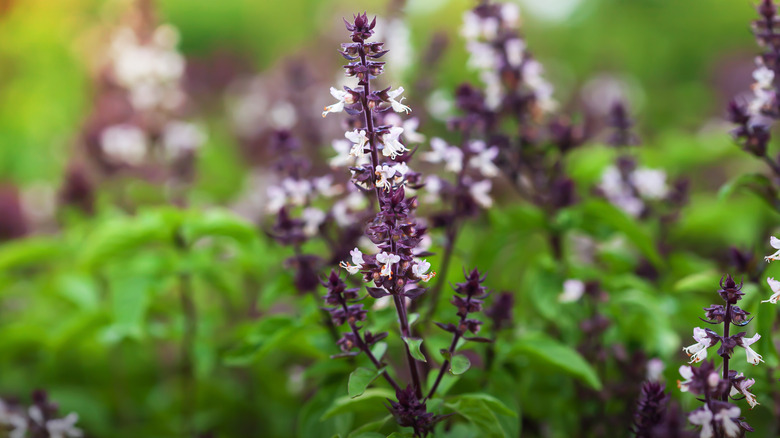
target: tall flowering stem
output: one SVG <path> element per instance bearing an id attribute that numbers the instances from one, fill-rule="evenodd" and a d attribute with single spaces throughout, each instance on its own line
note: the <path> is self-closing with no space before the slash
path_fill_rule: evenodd
<path id="1" fill-rule="evenodd" d="M 731 132 L 736 142 L 747 152 L 763 160 L 776 176 L 780 176 L 780 163 L 767 155 L 768 145 L 771 139 L 771 128 L 780 117 L 780 84 L 777 79 L 780 72 L 780 26 L 778 19 L 778 10 L 773 0 L 762 0 L 756 9 L 760 17 L 752 23 L 752 29 L 758 44 L 763 50 L 755 59 L 756 68 L 753 73 L 754 84 L 752 86 L 753 96 L 747 101 L 734 99 L 728 104 L 728 119 L 736 126 Z"/>
<path id="2" fill-rule="evenodd" d="M 736 303 L 743 298 L 742 284 L 737 284 L 729 274 L 720 283 L 721 288 L 718 292 L 726 305 L 714 304 L 706 308 L 704 322 L 715 325 L 724 324 L 723 336 L 710 329 L 694 328 L 693 335 L 696 343 L 683 349 L 691 358 L 690 364 L 704 362 L 698 367 L 684 366 L 680 368 L 680 373 L 684 380 L 678 383 L 680 390 L 703 396 L 704 406 L 693 411 L 688 418 L 691 423 L 702 427 L 702 436 L 737 437 L 752 429 L 740 415 L 740 408 L 729 402 L 729 398 L 746 400 L 752 409 L 758 402 L 749 389 L 756 382 L 729 368 L 729 361 L 736 347 L 744 347 L 748 363 L 755 365 L 763 361 L 762 357 L 749 346 L 761 338 L 759 334 L 747 339 L 745 332 L 730 335 L 730 325 L 741 327 L 746 325 L 753 319 L 748 317 L 749 313 L 741 309 Z M 707 358 L 708 349 L 719 343 L 720 347 L 717 352 L 724 362 L 719 376 L 712 361 L 702 362 Z"/>
<path id="3" fill-rule="evenodd" d="M 472 313 L 480 312 L 482 310 L 483 300 L 487 295 L 487 288 L 482 285 L 486 277 L 481 275 L 476 268 L 466 275 L 466 282 L 456 284 L 455 289 L 456 294 L 451 303 L 458 309 L 457 314 L 460 318 L 457 325 L 451 324 L 435 323 L 442 329 L 453 334 L 453 338 L 449 348 L 445 354 L 445 360 L 442 365 L 435 381 L 426 398 L 431 398 L 435 393 L 444 375 L 448 370 L 459 341 L 463 339 L 470 341 L 490 343 L 491 339 L 473 336 L 466 336 L 469 332 L 476 335 L 480 330 L 483 321 L 467 317 Z"/>
<path id="4" fill-rule="evenodd" d="M 416 257 L 418 247 L 425 234 L 425 228 L 417 224 L 413 214 L 418 204 L 416 197 L 406 197 L 406 187 L 419 188 L 419 174 L 411 171 L 407 163 L 411 157 L 409 150 L 400 139 L 405 127 L 380 124 L 382 114 L 390 110 L 400 113 L 408 113 L 411 109 L 402 103 L 403 88 L 372 91 L 371 80 L 382 74 L 384 62 L 376 61 L 387 53 L 382 42 L 368 42 L 374 32 L 376 18 L 370 22 L 366 14 L 358 14 L 351 23 L 344 20 L 353 42 L 342 44 L 341 55 L 350 62 L 344 66 L 346 75 L 358 79 L 357 88 L 331 89 L 331 94 L 339 101 L 325 108 L 323 117 L 331 113 L 345 111 L 353 117 L 350 124 L 354 129 L 344 134 L 353 144 L 348 155 L 356 157 L 357 163 L 351 169 L 353 183 L 361 189 L 375 194 L 379 211 L 366 228 L 365 234 L 380 252 L 372 255 L 364 254 L 357 247 L 351 252 L 352 262 L 342 262 L 341 266 L 351 274 L 362 273 L 364 281 L 374 286 L 366 286 L 369 294 L 375 298 L 391 296 L 398 316 L 400 334 L 406 343 L 404 347 L 411 378 L 410 387 L 418 401 L 423 398 L 419 369 L 408 344 L 412 338 L 405 300 L 414 300 L 426 290 L 418 285 L 433 277 L 429 263 Z M 370 162 L 358 164 L 365 155 L 370 156 Z"/>

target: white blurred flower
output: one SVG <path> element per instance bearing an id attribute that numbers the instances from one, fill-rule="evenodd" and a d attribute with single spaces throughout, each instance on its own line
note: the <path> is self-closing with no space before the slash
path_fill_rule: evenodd
<path id="1" fill-rule="evenodd" d="M 663 361 L 659 358 L 654 358 L 649 360 L 646 367 L 647 371 L 647 380 L 652 381 L 658 381 L 662 376 L 662 374 L 665 369 L 665 365 Z"/>
<path id="2" fill-rule="evenodd" d="M 426 137 L 418 132 L 416 131 L 419 127 L 419 119 L 412 117 L 405 120 L 402 120 L 400 116 L 395 113 L 390 113 L 385 116 L 384 122 L 390 125 L 400 127 L 404 129 L 403 136 L 406 141 L 413 143 L 419 143 L 424 142 Z"/>
<path id="3" fill-rule="evenodd" d="M 130 165 L 139 165 L 144 161 L 147 153 L 147 140 L 144 132 L 136 126 L 128 124 L 112 125 L 101 132 L 100 142 L 101 148 L 109 160 Z"/>
<path id="4" fill-rule="evenodd" d="M 350 153 L 353 144 L 349 141 L 344 139 L 337 139 L 332 141 L 331 146 L 337 154 L 329 160 L 329 165 L 333 168 L 348 166 L 353 161 L 353 157 Z"/>
<path id="5" fill-rule="evenodd" d="M 563 291 L 558 297 L 558 301 L 562 303 L 568 303 L 577 301 L 581 298 L 585 291 L 585 285 L 583 281 L 576 279 L 566 279 L 563 284 Z"/>
<path id="6" fill-rule="evenodd" d="M 498 175 L 499 170 L 493 162 L 497 156 L 499 151 L 497 146 L 487 148 L 484 142 L 478 140 L 470 142 L 470 148 L 475 155 L 472 156 L 469 161 L 469 165 L 474 168 L 477 168 L 484 177 L 494 177 Z"/>
<path id="7" fill-rule="evenodd" d="M 286 101 L 283 101 L 277 102 L 272 106 L 270 113 L 270 121 L 272 126 L 277 129 L 291 129 L 296 123 L 298 118 L 297 116 L 297 112 L 294 105 Z"/>
<path id="8" fill-rule="evenodd" d="M 191 152 L 201 147 L 206 142 L 206 135 L 203 130 L 193 123 L 178 121 L 172 121 L 165 125 L 162 136 L 162 143 L 168 157 L 173 158 L 179 157 L 186 153 Z"/>
<path id="9" fill-rule="evenodd" d="M 713 429 L 712 425 L 713 415 L 706 403 L 702 408 L 695 410 L 689 414 L 688 418 L 689 422 L 693 425 L 701 426 L 700 438 L 713 438 Z"/>
<path id="10" fill-rule="evenodd" d="M 472 184 L 469 189 L 469 192 L 473 200 L 479 205 L 484 208 L 490 208 L 493 202 L 489 194 L 492 187 L 492 184 L 490 180 L 483 180 Z"/>
<path id="11" fill-rule="evenodd" d="M 731 406 L 727 408 L 722 408 L 718 413 L 714 415 L 713 420 L 721 424 L 726 437 L 731 438 L 735 438 L 741 436 L 741 429 L 736 420 L 737 420 L 741 413 L 740 407 L 735 406 Z"/>
<path id="12" fill-rule="evenodd" d="M 441 200 L 440 194 L 443 187 L 443 183 L 441 179 L 434 175 L 430 175 L 425 178 L 425 190 L 426 194 L 424 200 L 428 203 L 435 203 Z"/>
<path id="13" fill-rule="evenodd" d="M 513 38 L 508 40 L 504 43 L 508 63 L 513 67 L 517 68 L 521 65 L 524 59 L 524 54 L 526 47 L 526 42 L 519 38 Z"/>
<path id="14" fill-rule="evenodd" d="M 314 207 L 307 207 L 302 212 L 302 218 L 304 223 L 303 230 L 304 234 L 308 237 L 314 237 L 318 232 L 320 227 L 327 217 L 324 211 Z"/>
<path id="15" fill-rule="evenodd" d="M 679 372 L 681 376 L 684 380 L 682 381 L 678 380 L 677 385 L 681 392 L 688 392 L 689 386 L 692 380 L 693 376 L 692 368 L 688 365 L 684 365 L 679 368 Z"/>
<path id="16" fill-rule="evenodd" d="M 665 198 L 668 193 L 668 188 L 666 182 L 666 173 L 662 170 L 645 168 L 641 168 L 634 171 L 630 176 L 631 182 L 636 188 L 639 193 L 639 195 L 647 199 L 656 200 Z"/>
<path id="17" fill-rule="evenodd" d="M 431 139 L 430 143 L 432 151 L 424 153 L 421 158 L 424 160 L 433 163 L 437 163 L 444 162 L 446 170 L 456 173 L 461 171 L 463 164 L 463 152 L 457 147 L 451 146 L 441 138 L 435 137 Z"/>
<path id="18" fill-rule="evenodd" d="M 305 204 L 308 197 L 312 191 L 312 187 L 310 181 L 303 179 L 294 179 L 289 177 L 282 180 L 281 185 L 285 192 L 290 202 L 295 205 L 301 205 Z"/>
<path id="19" fill-rule="evenodd" d="M 332 197 L 342 193 L 343 189 L 340 185 L 333 185 L 334 177 L 331 175 L 325 175 L 320 177 L 316 177 L 312 179 L 312 185 L 315 191 L 321 195 L 327 197 Z"/>

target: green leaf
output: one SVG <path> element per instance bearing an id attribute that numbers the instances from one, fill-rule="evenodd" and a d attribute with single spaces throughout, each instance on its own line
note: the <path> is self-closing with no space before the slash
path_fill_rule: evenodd
<path id="1" fill-rule="evenodd" d="M 412 438 L 415 436 L 411 433 L 405 432 L 393 432 L 393 433 L 387 436 L 387 438 Z"/>
<path id="2" fill-rule="evenodd" d="M 117 338 L 109 340 L 120 340 L 125 337 L 140 338 L 144 335 L 144 323 L 147 309 L 150 303 L 149 296 L 150 287 L 153 283 L 147 278 L 130 276 L 125 278 L 116 279 L 111 285 L 112 299 L 112 306 L 114 318 L 113 335 Z"/>
<path id="3" fill-rule="evenodd" d="M 527 335 L 516 342 L 509 352 L 509 356 L 523 355 L 543 366 L 552 366 L 577 378 L 596 390 L 600 390 L 602 385 L 596 372 L 577 351 L 544 334 L 539 333 Z"/>
<path id="4" fill-rule="evenodd" d="M 153 242 L 159 242 L 168 243 L 172 242 L 172 231 L 167 225 L 163 215 L 157 214 L 150 214 L 134 218 L 116 219 L 106 223 L 89 236 L 83 246 L 83 250 L 80 256 L 80 263 L 87 267 L 93 268 L 119 255 L 136 250 L 140 247 Z"/>
<path id="5" fill-rule="evenodd" d="M 517 413 L 508 407 L 500 400 L 486 393 L 472 393 L 468 394 L 464 394 L 451 397 L 447 399 L 449 404 L 460 400 L 479 401 L 483 402 L 487 406 L 495 412 L 510 417 L 518 417 Z"/>
<path id="6" fill-rule="evenodd" d="M 457 355 L 452 357 L 450 369 L 450 372 L 455 375 L 460 375 L 464 373 L 469 369 L 471 365 L 470 360 L 466 356 L 462 355 Z"/>
<path id="7" fill-rule="evenodd" d="M 419 338 L 415 338 L 403 337 L 404 340 L 409 348 L 410 353 L 412 357 L 419 361 L 423 362 L 427 362 L 425 357 L 422 353 L 420 348 L 423 341 L 423 339 Z"/>
<path id="8" fill-rule="evenodd" d="M 473 425 L 480 431 L 480 437 L 491 438 L 504 438 L 507 436 L 500 424 L 496 415 L 486 402 L 482 400 L 473 398 L 454 398 L 449 401 L 445 402 L 445 406 L 451 409 L 464 418 Z"/>
<path id="9" fill-rule="evenodd" d="M 368 388 L 362 395 L 353 398 L 348 396 L 339 397 L 335 400 L 321 418 L 321 420 L 326 420 L 340 414 L 362 410 L 374 410 L 378 411 L 385 410 L 383 403 L 388 399 L 395 399 L 395 393 L 389 389 L 383 388 Z"/>
<path id="10" fill-rule="evenodd" d="M 713 270 L 709 270 L 711 271 L 697 272 L 682 278 L 674 283 L 673 290 L 676 292 L 695 292 L 710 291 L 713 284 L 717 284 L 721 277 L 721 274 Z"/>
<path id="11" fill-rule="evenodd" d="M 62 250 L 61 243 L 49 238 L 41 238 L 35 237 L 4 243 L 0 248 L 0 271 L 23 266 L 37 264 L 53 259 L 62 254 Z"/>
<path id="12" fill-rule="evenodd" d="M 203 237 L 212 236 L 218 236 L 229 237 L 240 243 L 247 243 L 256 239 L 257 234 L 252 224 L 232 213 L 228 211 L 218 210 L 212 210 L 203 214 L 193 215 L 187 219 L 183 225 L 183 233 L 187 241 L 192 243 Z"/>
<path id="13" fill-rule="evenodd" d="M 367 433 L 375 433 L 385 425 L 389 421 L 393 418 L 392 415 L 385 415 L 382 419 L 365 424 L 356 429 L 349 434 L 347 438 L 354 438 L 363 437 Z M 385 438 L 384 433 L 378 436 Z"/>
<path id="14" fill-rule="evenodd" d="M 373 355 L 377 360 L 381 362 L 388 348 L 388 344 L 385 342 L 378 342 L 372 347 L 371 351 Z"/>
<path id="15" fill-rule="evenodd" d="M 352 398 L 362 395 L 366 390 L 369 384 L 375 380 L 382 372 L 382 370 L 370 369 L 363 367 L 359 367 L 350 374 L 348 382 L 348 395 Z"/>
<path id="16" fill-rule="evenodd" d="M 753 193 L 766 202 L 772 208 L 776 210 L 780 210 L 780 200 L 778 200 L 778 194 L 772 182 L 767 176 L 760 174 L 743 174 L 730 181 L 722 186 L 718 193 L 719 200 L 725 200 L 740 189 L 745 189 Z"/>
<path id="17" fill-rule="evenodd" d="M 656 267 L 662 267 L 664 263 L 656 247 L 654 241 L 651 237 L 636 221 L 631 218 L 624 212 L 606 201 L 593 199 L 583 203 L 581 207 L 583 214 L 583 225 L 594 224 L 604 224 L 624 234 L 649 261 Z"/>

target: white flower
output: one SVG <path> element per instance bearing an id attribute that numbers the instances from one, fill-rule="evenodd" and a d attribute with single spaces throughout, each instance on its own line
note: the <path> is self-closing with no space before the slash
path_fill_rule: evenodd
<path id="1" fill-rule="evenodd" d="M 202 146 L 206 140 L 206 134 L 196 125 L 192 123 L 178 121 L 174 121 L 167 124 L 164 129 L 162 141 L 164 149 L 169 157 L 174 158 L 195 150 Z"/>
<path id="2" fill-rule="evenodd" d="M 497 38 L 500 23 L 497 18 L 491 17 L 483 18 L 471 11 L 466 11 L 463 16 L 463 25 L 460 31 L 461 35 L 466 39 L 470 41 L 480 38 L 491 40 Z"/>
<path id="3" fill-rule="evenodd" d="M 376 261 L 379 263 L 384 265 L 381 270 L 380 274 L 383 276 L 386 276 L 392 279 L 392 264 L 400 262 L 400 256 L 390 253 L 384 251 L 376 255 Z"/>
<path id="4" fill-rule="evenodd" d="M 294 179 L 287 177 L 281 183 L 282 187 L 285 191 L 290 202 L 295 205 L 302 205 L 306 203 L 307 197 L 311 194 L 312 188 L 311 184 L 308 180 L 302 179 Z"/>
<path id="5" fill-rule="evenodd" d="M 302 212 L 302 217 L 304 222 L 303 231 L 306 236 L 310 237 L 314 236 L 318 233 L 320 225 L 326 220 L 326 213 L 316 207 L 307 207 Z"/>
<path id="6" fill-rule="evenodd" d="M 579 300 L 583 294 L 585 290 L 585 284 L 581 280 L 573 279 L 569 279 L 564 281 L 563 286 L 563 291 L 558 297 L 558 301 L 563 303 L 574 302 Z"/>
<path id="7" fill-rule="evenodd" d="M 552 99 L 553 89 L 551 84 L 542 77 L 543 67 L 538 61 L 532 59 L 524 62 L 522 69 L 522 76 L 524 81 L 535 94 L 537 104 L 542 111 L 549 112 L 553 110 L 557 107 L 557 103 Z"/>
<path id="8" fill-rule="evenodd" d="M 403 128 L 399 127 L 391 127 L 388 133 L 382 135 L 384 146 L 382 150 L 383 155 L 391 159 L 395 159 L 395 157 L 409 150 L 399 141 L 399 137 L 403 132 Z"/>
<path id="9" fill-rule="evenodd" d="M 469 192 L 471 196 L 476 203 L 484 208 L 490 208 L 492 205 L 492 199 L 489 195 L 492 185 L 491 180 L 484 180 L 477 182 L 473 183 L 469 189 Z"/>
<path id="10" fill-rule="evenodd" d="M 659 358 L 654 358 L 649 360 L 646 366 L 647 374 L 647 380 L 652 381 L 659 381 L 665 368 L 664 362 Z"/>
<path id="11" fill-rule="evenodd" d="M 472 152 L 476 152 L 476 155 L 472 156 L 469 161 L 470 166 L 478 169 L 483 176 L 488 177 L 494 177 L 498 175 L 499 170 L 493 162 L 499 153 L 498 147 L 494 146 L 489 148 L 485 148 L 485 143 L 481 141 L 475 141 L 471 143 Z"/>
<path id="12" fill-rule="evenodd" d="M 677 385 L 681 392 L 688 392 L 688 387 L 692 380 L 693 376 L 692 368 L 688 365 L 684 365 L 679 368 L 679 372 L 681 376 L 684 380 L 682 381 L 678 380 Z"/>
<path id="13" fill-rule="evenodd" d="M 419 143 L 424 142 L 426 137 L 418 132 L 416 131 L 419 127 L 419 119 L 414 117 L 404 120 L 398 115 L 394 113 L 388 113 L 384 119 L 384 123 L 394 126 L 401 127 L 404 129 L 403 136 L 406 141 L 413 143 Z"/>
<path id="14" fill-rule="evenodd" d="M 46 422 L 46 427 L 50 438 L 79 438 L 83 436 L 83 432 L 74 426 L 78 420 L 78 414 L 74 413 L 70 413 L 65 417 L 61 419 L 53 419 Z"/>
<path id="15" fill-rule="evenodd" d="M 484 89 L 485 95 L 485 103 L 488 108 L 495 111 L 500 106 L 503 99 L 503 89 L 501 77 L 499 75 L 496 70 L 487 70 L 480 73 L 480 78 L 485 85 Z"/>
<path id="16" fill-rule="evenodd" d="M 340 194 L 342 191 L 342 186 L 332 184 L 334 179 L 332 175 L 326 175 L 321 177 L 316 177 L 312 179 L 312 184 L 314 189 L 323 196 L 327 197 L 331 197 Z"/>
<path id="17" fill-rule="evenodd" d="M 384 188 L 385 190 L 389 190 L 392 186 L 392 182 L 396 173 L 396 169 L 392 166 L 385 165 L 377 166 L 375 173 L 377 177 L 375 184 L 378 187 Z"/>
<path id="18" fill-rule="evenodd" d="M 463 152 L 457 147 L 451 146 L 444 140 L 437 137 L 431 139 L 430 144 L 433 151 L 424 153 L 422 158 L 426 161 L 434 163 L 444 162 L 446 170 L 456 173 L 460 172 L 463 166 Z"/>
<path id="19" fill-rule="evenodd" d="M 349 153 L 349 155 L 357 158 L 362 157 L 365 152 L 365 147 L 369 140 L 367 136 L 365 130 L 356 130 L 345 132 L 345 137 L 353 143 L 352 147 Z"/>
<path id="20" fill-rule="evenodd" d="M 425 201 L 429 203 L 434 203 L 440 201 L 440 194 L 443 187 L 443 181 L 438 177 L 434 175 L 426 176 L 425 183 L 425 188 L 426 192 Z"/>
<path id="21" fill-rule="evenodd" d="M 344 90 L 340 90 L 330 86 L 330 92 L 332 96 L 338 100 L 338 102 L 329 106 L 325 107 L 321 117 L 326 117 L 330 113 L 334 113 L 343 111 L 345 104 L 355 104 L 354 96 L 350 93 Z"/>
<path id="22" fill-rule="evenodd" d="M 735 406 L 721 409 L 718 413 L 714 415 L 714 421 L 722 424 L 722 427 L 726 437 L 733 438 L 740 436 L 741 432 L 741 428 L 739 426 L 734 420 L 740 416 L 741 411 L 739 407 Z"/>
<path id="23" fill-rule="evenodd" d="M 427 282 L 437 274 L 433 271 L 429 273 L 425 273 L 431 268 L 431 264 L 425 260 L 420 260 L 412 266 L 412 272 L 414 276 L 422 280 Z"/>
<path id="24" fill-rule="evenodd" d="M 780 239 L 774 236 L 770 236 L 770 244 L 773 248 L 777 250 L 776 252 L 770 255 L 765 257 L 765 261 L 769 262 L 777 260 L 780 260 Z"/>
<path id="25" fill-rule="evenodd" d="M 23 438 L 27 435 L 28 421 L 22 413 L 11 410 L 1 398 L 0 401 L 0 425 L 7 426 L 2 428 L 9 431 L 8 438 Z"/>
<path id="26" fill-rule="evenodd" d="M 526 43 L 521 39 L 517 38 L 513 38 L 508 40 L 504 43 L 508 63 L 513 67 L 518 67 L 522 64 L 524 57 L 524 52 L 526 48 Z"/>
<path id="27" fill-rule="evenodd" d="M 144 160 L 147 153 L 147 141 L 145 133 L 139 128 L 133 125 L 128 124 L 112 125 L 101 132 L 100 143 L 102 150 L 110 160 L 131 165 L 140 165 Z"/>
<path id="28" fill-rule="evenodd" d="M 641 168 L 634 171 L 630 177 L 631 182 L 636 188 L 640 196 L 649 199 L 661 199 L 667 196 L 668 190 L 666 183 L 666 173 L 662 170 Z"/>
<path id="29" fill-rule="evenodd" d="M 713 341 L 704 329 L 697 327 L 693 331 L 693 338 L 698 342 L 688 347 L 684 347 L 683 350 L 691 359 L 690 363 L 698 363 L 707 358 L 707 348 L 713 345 Z"/>
<path id="30" fill-rule="evenodd" d="M 713 415 L 708 406 L 704 405 L 703 407 L 696 410 L 689 414 L 688 419 L 691 424 L 701 426 L 700 438 L 713 438 L 713 430 L 712 425 Z"/>
<path id="31" fill-rule="evenodd" d="M 494 70 L 497 66 L 497 55 L 494 49 L 490 44 L 475 41 L 471 41 L 467 43 L 466 49 L 471 54 L 467 62 L 467 63 L 470 68 L 477 70 Z"/>
<path id="32" fill-rule="evenodd" d="M 266 208 L 269 213 L 275 213 L 279 211 L 287 202 L 287 197 L 286 193 L 283 188 L 278 186 L 272 185 L 267 187 L 267 201 Z"/>
<path id="33" fill-rule="evenodd" d="M 349 274 L 356 274 L 361 268 L 364 263 L 363 254 L 357 247 L 350 251 L 351 256 L 353 265 L 347 262 L 341 262 L 339 265 L 343 268 L 348 271 Z"/>
<path id="34" fill-rule="evenodd" d="M 755 395 L 750 392 L 750 387 L 755 383 L 755 379 L 744 379 L 743 373 L 738 373 L 734 382 L 730 392 L 730 396 L 733 397 L 738 394 L 742 394 L 752 409 L 759 404 L 756 399 Z"/>
<path id="35" fill-rule="evenodd" d="M 331 145 L 335 152 L 336 152 L 336 156 L 330 159 L 329 164 L 332 168 L 336 168 L 346 166 L 351 163 L 353 158 L 350 152 L 352 145 L 350 141 L 342 139 L 337 139 L 332 141 Z"/>
<path id="36" fill-rule="evenodd" d="M 401 103 L 405 97 L 402 97 L 399 101 L 394 100 L 404 92 L 404 87 L 400 87 L 395 90 L 388 91 L 387 93 L 392 109 L 396 112 L 401 112 L 408 113 L 412 110 L 407 106 Z"/>
<path id="37" fill-rule="evenodd" d="M 766 279 L 773 293 L 769 299 L 761 301 L 762 303 L 769 302 L 775 305 L 780 298 L 780 281 L 775 280 L 775 279 L 770 277 Z"/>
<path id="38" fill-rule="evenodd" d="M 745 348 L 746 352 L 746 356 L 747 362 L 754 365 L 758 365 L 760 361 L 763 362 L 762 356 L 750 348 L 750 345 L 758 341 L 762 337 L 758 334 L 756 334 L 750 338 L 741 338 L 741 345 Z"/>
<path id="39" fill-rule="evenodd" d="M 770 69 L 763 65 L 760 66 L 760 67 L 753 71 L 752 76 L 756 82 L 754 86 L 764 89 L 770 89 L 773 87 L 773 83 L 775 75 L 773 70 Z"/>
<path id="40" fill-rule="evenodd" d="M 501 4 L 500 16 L 505 25 L 512 28 L 517 26 L 519 22 L 520 16 L 520 11 L 518 6 L 513 3 L 508 2 Z"/>

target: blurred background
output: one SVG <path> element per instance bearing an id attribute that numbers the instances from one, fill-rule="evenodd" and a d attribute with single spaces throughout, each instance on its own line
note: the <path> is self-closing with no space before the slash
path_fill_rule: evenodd
<path id="1" fill-rule="evenodd" d="M 272 130 L 288 128 L 302 137 L 315 167 L 327 167 L 331 141 L 344 135 L 339 122 L 319 117 L 323 107 L 333 102 L 327 88 L 344 83 L 338 44 L 346 40 L 342 18 L 362 11 L 378 16 L 378 32 L 389 50 L 385 84 L 404 87 L 424 134 L 446 136 L 446 118 L 453 114 L 453 90 L 464 81 L 478 82 L 477 74 L 466 68 L 468 54 L 459 33 L 463 14 L 476 3 L 465 0 L 348 1 L 326 0 L 143 0 L 139 2 L 96 0 L 0 0 L 0 243 L 0 363 L 0 392 L 25 396 L 35 387 L 46 387 L 69 410 L 79 411 L 89 436 L 178 436 L 170 369 L 176 362 L 167 341 L 177 338 L 181 319 L 161 317 L 176 298 L 147 300 L 140 315 L 118 316 L 135 304 L 107 299 L 103 290 L 126 266 L 119 262 L 94 275 L 40 262 L 77 252 L 92 226 L 151 205 L 224 206 L 257 223 L 262 223 Z M 757 16 L 751 1 L 663 0 L 517 0 L 527 46 L 544 66 L 563 113 L 588 125 L 594 145 L 576 153 L 570 163 L 571 175 L 582 188 L 594 185 L 611 158 L 602 145 L 604 120 L 614 99 L 626 100 L 642 144 L 638 152 L 644 164 L 690 180 L 690 202 L 667 237 L 684 256 L 673 258 L 657 284 L 659 298 L 643 314 L 664 313 L 665 331 L 649 342 L 639 328 L 625 339 L 652 344 L 648 353 L 670 360 L 666 377 L 673 383 L 699 309 L 709 304 L 723 268 L 732 266 L 730 247 L 764 256 L 770 232 L 777 227 L 778 214 L 752 193 L 732 190 L 724 194 L 720 187 L 740 174 L 763 170 L 762 163 L 733 145 L 724 116 L 729 99 L 749 92 L 757 49 L 748 24 Z M 319 436 L 317 421 L 298 416 L 297 385 L 310 376 L 292 359 L 255 359 L 251 371 L 220 368 L 220 358 L 235 336 L 206 311 L 204 329 L 214 345 L 196 346 L 198 378 L 226 374 L 236 379 L 205 384 L 201 398 L 201 430 L 273 411 L 275 417 L 258 420 L 267 436 Z M 512 268 L 525 262 L 541 244 L 522 232 L 523 218 L 511 209 L 506 216 L 494 211 L 485 219 L 491 226 L 467 228 L 457 262 L 486 264 L 499 290 L 538 280 Z M 157 44 L 168 68 L 154 74 L 173 78 L 151 94 L 169 92 L 174 106 L 148 100 L 143 80 L 131 100 L 116 93 L 117 83 L 126 86 L 143 74 L 122 63 L 122 29 L 130 27 Z M 235 269 L 255 272 L 268 289 L 258 307 L 268 306 L 292 280 L 278 280 L 275 269 L 289 253 L 269 244 L 261 249 L 262 256 Z M 160 138 L 171 161 L 140 166 L 135 131 L 123 130 L 131 122 Z M 4 247 L 20 240 L 67 234 L 68 249 L 58 252 L 41 245 L 3 256 Z M 214 272 L 216 287 L 238 295 L 227 273 Z M 156 256 L 147 254 L 126 262 L 145 272 Z M 310 342 L 289 354 L 320 357 Z M 223 436 L 260 436 L 236 426 Z M 617 254 L 610 267 L 621 271 L 625 254 Z M 511 191 L 499 189 L 495 196 L 512 203 Z M 142 287 L 152 288 L 159 277 L 149 273 Z M 776 423 L 767 407 L 759 424 Z M 307 415 L 318 418 L 325 407 L 317 405 Z M 237 305 L 214 298 L 207 306 Z M 106 150 L 106 138 L 116 139 L 114 149 Z M 252 399 L 242 391 L 257 384 Z M 559 420 L 575 426 L 577 419 L 570 416 Z M 285 385 L 262 384 L 278 377 Z M 631 327 L 637 320 L 626 318 L 622 326 Z M 62 203 L 78 208 L 62 212 Z M 160 22 L 172 25 L 157 33 Z M 554 431 L 541 436 L 568 436 Z M 171 366 L 157 368 L 157 359 Z"/>

